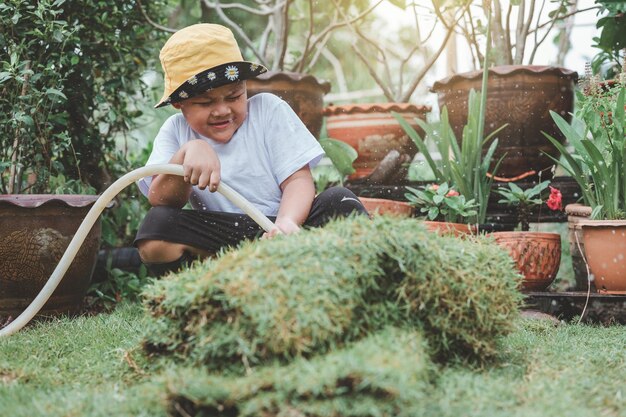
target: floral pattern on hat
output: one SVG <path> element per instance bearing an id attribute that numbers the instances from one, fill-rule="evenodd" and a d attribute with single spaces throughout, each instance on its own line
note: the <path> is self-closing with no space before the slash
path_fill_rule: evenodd
<path id="1" fill-rule="evenodd" d="M 216 79 L 216 74 L 212 71 L 207 74 L 207 79 L 211 81 L 212 81 Z"/>
<path id="2" fill-rule="evenodd" d="M 188 83 L 192 85 L 196 85 L 198 81 L 197 77 L 195 75 L 191 77 L 187 80 Z"/>
<path id="3" fill-rule="evenodd" d="M 239 77 L 239 71 L 237 67 L 233 66 L 227 66 L 225 70 L 225 76 L 228 80 L 233 81 L 237 80 Z"/>

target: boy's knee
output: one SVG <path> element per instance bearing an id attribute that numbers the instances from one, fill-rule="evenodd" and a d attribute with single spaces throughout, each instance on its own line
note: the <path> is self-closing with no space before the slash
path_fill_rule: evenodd
<path id="1" fill-rule="evenodd" d="M 341 215 L 346 216 L 354 213 L 367 214 L 365 207 L 354 193 L 345 187 L 338 186 L 332 187 L 322 192 L 318 197 L 322 205 L 328 207 L 332 207 L 332 211 L 337 215 Z"/>
<path id="2" fill-rule="evenodd" d="M 173 261 L 178 259 L 184 254 L 184 245 L 160 240 L 142 240 L 137 242 L 137 246 L 141 260 L 146 264 L 155 263 L 164 263 Z"/>

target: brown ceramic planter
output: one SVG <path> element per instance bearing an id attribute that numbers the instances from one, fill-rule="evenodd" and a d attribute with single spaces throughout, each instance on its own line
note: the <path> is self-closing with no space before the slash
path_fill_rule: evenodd
<path id="1" fill-rule="evenodd" d="M 331 138 L 343 141 L 355 149 L 359 155 L 352 165 L 356 171 L 349 179 L 367 178 L 390 151 L 394 150 L 407 155 L 412 159 L 417 152 L 417 147 L 404 131 L 390 111 L 398 112 L 423 138 L 423 131 L 415 122 L 415 118 L 425 119 L 431 108 L 427 106 L 404 103 L 375 103 L 334 106 L 330 106 L 325 109 L 327 134 Z"/>
<path id="2" fill-rule="evenodd" d="M 246 81 L 247 89 L 249 97 L 259 93 L 266 92 L 272 93 L 280 97 L 286 101 L 303 122 L 314 136 L 319 139 L 321 129 L 323 121 L 323 109 L 324 107 L 323 98 L 330 90 L 330 82 L 320 81 L 312 75 L 282 71 L 269 71 L 255 78 Z"/>
<path id="3" fill-rule="evenodd" d="M 601 293 L 622 295 L 626 295 L 626 220 L 582 220 L 578 223 L 582 230 L 586 258 L 593 276 L 597 292 Z"/>
<path id="4" fill-rule="evenodd" d="M 514 260 L 519 271 L 524 277 L 522 284 L 522 290 L 527 291 L 543 291 L 552 283 L 557 274 L 560 265 L 561 253 L 561 238 L 558 233 L 528 232 L 512 231 L 514 232 L 495 232 L 488 235 L 493 237 L 497 244 L 507 249 L 509 253 Z"/>
<path id="5" fill-rule="evenodd" d="M 565 210 L 568 222 L 568 237 L 573 270 L 576 284 L 576 289 L 582 291 L 587 291 L 589 284 L 591 292 L 595 292 L 595 285 L 593 281 L 588 284 L 588 274 L 585 262 L 585 250 L 584 241 L 580 224 L 583 221 L 588 219 L 591 214 L 591 207 L 576 203 L 566 205 Z"/>
<path id="6" fill-rule="evenodd" d="M 426 226 L 428 230 L 438 233 L 442 235 L 451 235 L 459 237 L 476 234 L 477 230 L 476 226 L 468 224 L 447 222 L 433 221 L 424 221 L 424 225 Z"/>
<path id="7" fill-rule="evenodd" d="M 376 198 L 359 197 L 360 200 L 370 215 L 370 216 L 379 215 L 388 215 L 405 217 L 409 217 L 413 214 L 414 208 L 409 203 L 400 201 Z"/>
<path id="8" fill-rule="evenodd" d="M 489 68 L 487 103 L 485 119 L 485 135 L 507 123 L 509 124 L 497 135 L 499 142 L 494 158 L 494 162 L 507 153 L 496 174 L 501 177 L 511 178 L 526 174 L 530 171 L 542 172 L 542 179 L 551 178 L 553 162 L 548 155 L 558 159 L 559 153 L 542 132 L 545 132 L 563 143 L 565 139 L 550 116 L 550 110 L 554 111 L 570 121 L 573 108 L 575 83 L 578 77 L 576 72 L 562 68 L 546 66 L 508 65 Z M 461 140 L 463 127 L 467 121 L 468 109 L 468 96 L 470 89 L 481 91 L 482 70 L 455 75 L 436 82 L 431 89 L 437 93 L 440 107 L 447 106 L 450 123 L 457 139 Z"/>
<path id="9" fill-rule="evenodd" d="M 41 290 L 60 260 L 80 224 L 98 196 L 72 195 L 0 195 L 0 316 L 16 316 L 24 310 Z M 88 288 L 96 261 L 100 242 L 100 220 L 92 229 L 64 277 L 40 313 L 45 315 L 76 312 L 82 305 L 83 298 Z"/>

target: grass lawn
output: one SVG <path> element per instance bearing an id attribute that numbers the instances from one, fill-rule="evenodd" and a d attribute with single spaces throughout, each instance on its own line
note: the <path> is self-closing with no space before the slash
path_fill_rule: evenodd
<path id="1" fill-rule="evenodd" d="M 166 389 L 169 377 L 178 365 L 162 360 L 153 360 L 146 357 L 139 346 L 142 337 L 143 313 L 139 304 L 121 304 L 112 313 L 70 319 L 64 318 L 36 324 L 9 338 L 0 340 L 0 416 L 151 416 L 168 415 Z M 549 321 L 521 319 L 515 331 L 502 341 L 501 352 L 496 362 L 478 369 L 460 365 L 439 368 L 434 376 L 428 404 L 424 404 L 423 415 L 442 416 L 626 416 L 626 386 L 624 380 L 626 373 L 626 329 L 620 326 L 607 327 L 567 324 L 555 326 Z"/>

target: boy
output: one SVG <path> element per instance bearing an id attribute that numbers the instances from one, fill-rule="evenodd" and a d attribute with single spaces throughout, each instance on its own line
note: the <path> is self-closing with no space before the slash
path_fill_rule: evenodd
<path id="1" fill-rule="evenodd" d="M 323 157 L 323 150 L 298 117 L 284 101 L 271 94 L 259 94 L 247 100 L 245 80 L 267 71 L 263 66 L 244 61 L 231 31 L 223 26 L 211 24 L 197 24 L 178 31 L 169 39 L 161 50 L 160 57 L 165 76 L 165 91 L 162 99 L 155 107 L 170 105 L 182 111 L 166 120 L 155 139 L 153 151 L 146 165 L 167 163 L 180 164 L 184 169 L 184 176 L 160 175 L 140 180 L 138 184 L 152 205 L 137 234 L 135 241 L 142 259 L 157 276 L 176 269 L 197 257 L 209 256 L 225 246 L 233 246 L 244 240 L 261 236 L 263 229 L 215 190 L 222 179 L 273 221 L 277 227 L 263 237 L 295 233 L 303 226 L 321 226 L 334 217 L 347 215 L 353 212 L 367 213 L 357 197 L 347 189 L 339 187 L 332 188 L 316 196 L 310 169 Z M 194 210 L 182 210 L 188 201 Z"/>

